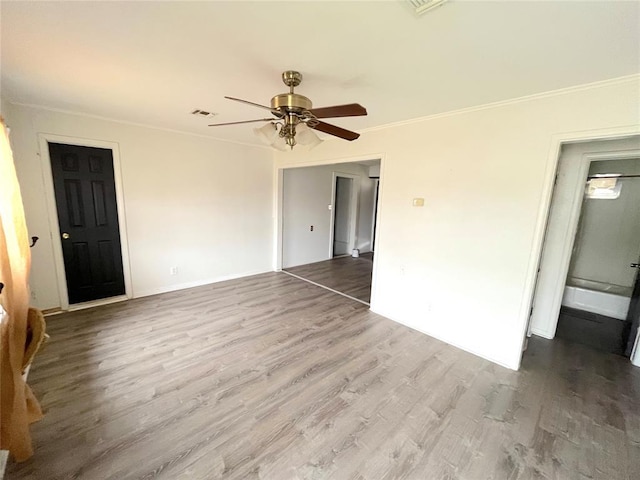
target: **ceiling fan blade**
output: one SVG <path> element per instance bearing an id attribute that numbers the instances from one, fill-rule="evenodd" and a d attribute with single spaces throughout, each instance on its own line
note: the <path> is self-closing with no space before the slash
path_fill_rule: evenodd
<path id="1" fill-rule="evenodd" d="M 260 108 L 262 108 L 270 111 L 275 115 L 282 118 L 282 114 L 277 110 L 273 109 L 270 107 L 259 104 L 245 100 L 237 98 L 227 96 L 223 97 L 230 100 L 236 101 L 250 105 Z"/>
<path id="2" fill-rule="evenodd" d="M 367 115 L 367 110 L 359 104 L 353 103 L 354 104 L 349 104 L 333 106 L 311 109 L 310 112 L 317 118 L 333 118 L 338 117 L 361 116 Z"/>
<path id="3" fill-rule="evenodd" d="M 310 122 L 308 125 L 309 127 L 322 132 L 347 140 L 352 141 L 359 138 L 360 134 L 352 131 L 347 130 L 337 126 L 320 121 L 318 121 L 316 125 L 312 126 Z"/>
<path id="4" fill-rule="evenodd" d="M 230 125 L 241 124 L 257 122 L 271 121 L 275 120 L 272 118 L 263 118 L 265 119 L 260 119 L 244 121 L 232 122 L 213 124 L 207 125 L 210 126 L 221 126 Z"/>

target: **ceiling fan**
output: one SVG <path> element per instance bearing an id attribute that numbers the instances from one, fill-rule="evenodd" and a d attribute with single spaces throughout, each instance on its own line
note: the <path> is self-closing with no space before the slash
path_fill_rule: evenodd
<path id="1" fill-rule="evenodd" d="M 291 149 L 298 143 L 302 144 L 315 145 L 322 141 L 310 130 L 317 130 L 350 141 L 357 139 L 360 135 L 355 132 L 324 122 L 318 119 L 341 117 L 360 116 L 368 115 L 366 109 L 357 103 L 317 108 L 312 108 L 312 103 L 310 99 L 294 92 L 294 88 L 302 82 L 302 75 L 299 71 L 283 71 L 282 80 L 290 89 L 289 93 L 278 94 L 272 98 L 270 107 L 237 98 L 225 96 L 227 99 L 244 103 L 270 111 L 273 117 L 253 120 L 213 124 L 208 126 L 220 126 L 259 122 L 270 122 L 261 128 L 254 129 L 257 135 L 274 147 L 284 149 L 288 145 Z"/>

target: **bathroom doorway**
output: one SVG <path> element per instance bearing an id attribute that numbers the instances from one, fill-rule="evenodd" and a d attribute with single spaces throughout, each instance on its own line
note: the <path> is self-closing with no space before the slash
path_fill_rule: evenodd
<path id="1" fill-rule="evenodd" d="M 589 345 L 599 350 L 622 355 L 630 355 L 630 336 L 635 337 L 638 323 L 634 321 L 637 299 L 633 303 L 633 297 L 638 295 L 640 252 L 640 159 L 625 159 L 621 160 L 595 161 L 590 163 L 568 274 L 566 280 L 556 334 L 560 338 L 570 341 Z"/>
<path id="2" fill-rule="evenodd" d="M 548 213 L 547 224 L 532 301 L 528 333 L 551 339 L 557 336 L 572 342 L 591 343 L 592 347 L 623 354 L 640 367 L 640 351 L 637 331 L 639 286 L 637 282 L 640 251 L 640 235 L 634 231 L 640 221 L 638 200 L 633 201 L 640 159 L 640 134 L 621 138 L 566 143 L 561 146 L 556 172 L 555 184 Z M 602 339 L 598 328 L 607 329 L 610 340 Z M 615 214 L 613 210 L 621 210 L 622 216 Z M 595 232 L 595 238 L 588 233 Z"/>

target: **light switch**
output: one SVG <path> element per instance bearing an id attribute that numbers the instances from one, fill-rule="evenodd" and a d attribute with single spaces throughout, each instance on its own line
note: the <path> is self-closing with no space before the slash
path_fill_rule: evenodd
<path id="1" fill-rule="evenodd" d="M 414 207 L 423 207 L 424 205 L 424 198 L 413 198 L 413 202 L 412 203 Z"/>

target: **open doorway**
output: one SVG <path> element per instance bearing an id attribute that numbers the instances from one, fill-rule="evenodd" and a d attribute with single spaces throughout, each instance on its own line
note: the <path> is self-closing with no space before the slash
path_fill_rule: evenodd
<path id="1" fill-rule="evenodd" d="M 376 224 L 380 160 L 371 160 L 309 167 L 290 168 L 283 171 L 282 221 L 282 267 L 283 271 L 337 292 L 366 304 L 370 303 L 374 254 L 373 250 Z"/>
<path id="2" fill-rule="evenodd" d="M 630 357 L 637 364 L 639 360 L 633 346 L 637 344 L 638 302 L 640 283 L 637 266 L 640 255 L 640 137 L 636 136 L 623 139 L 587 142 L 564 145 L 560 156 L 533 302 L 529 332 L 548 338 L 560 337 L 566 341 L 585 344 L 597 349 Z"/>
<path id="3" fill-rule="evenodd" d="M 358 199 L 354 197 L 355 191 L 353 177 L 348 177 L 343 174 L 335 174 L 335 178 L 333 202 L 333 257 L 343 256 L 349 254 L 352 249 L 352 229 L 355 230 L 355 207 Z"/>
<path id="4" fill-rule="evenodd" d="M 630 356 L 637 327 L 635 308 L 631 308 L 635 289 L 635 306 L 640 288 L 638 269 L 640 254 L 640 158 L 632 159 L 591 162 L 570 262 L 570 266 L 565 285 L 556 335 L 567 340 L 588 345 L 605 352 Z"/>

